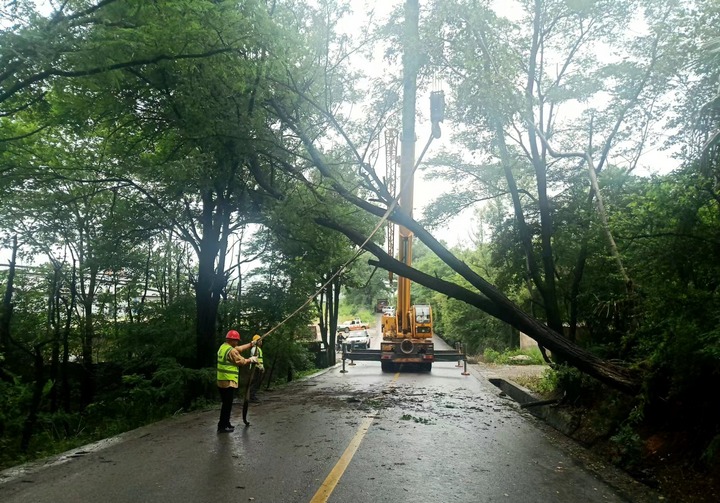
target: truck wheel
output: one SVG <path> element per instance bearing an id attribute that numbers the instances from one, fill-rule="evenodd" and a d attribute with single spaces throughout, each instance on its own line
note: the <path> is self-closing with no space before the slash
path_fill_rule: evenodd
<path id="1" fill-rule="evenodd" d="M 381 361 L 381 366 L 382 372 L 393 372 L 394 368 L 394 364 L 392 362 L 386 361 Z"/>
<path id="2" fill-rule="evenodd" d="M 431 372 L 432 368 L 432 363 L 423 363 L 422 366 L 422 371 L 427 372 Z"/>
<path id="3" fill-rule="evenodd" d="M 345 327 L 344 330 L 344 332 L 348 333 L 350 331 L 349 327 Z"/>

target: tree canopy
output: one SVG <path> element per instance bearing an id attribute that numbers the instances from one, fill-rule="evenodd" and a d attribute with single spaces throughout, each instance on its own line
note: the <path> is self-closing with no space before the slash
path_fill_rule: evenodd
<path id="1" fill-rule="evenodd" d="M 717 255 L 720 241 L 718 154 L 718 2 L 524 0 L 503 11 L 496 3 L 461 0 L 406 2 L 420 14 L 411 44 L 401 3 L 378 22 L 361 16 L 360 7 L 342 0 L 208 1 L 77 0 L 43 5 L 27 0 L 8 3 L 0 9 L 0 242 L 9 257 L 0 268 L 0 376 L 9 415 L 0 417 L 0 431 L 20 432 L 26 450 L 39 413 L 81 410 L 98 401 L 97 383 L 124 374 L 127 395 L 159 374 L 172 383 L 183 407 L 202 394 L 218 343 L 227 329 L 239 328 L 245 337 L 277 328 L 278 374 L 309 365 L 307 326 L 318 322 L 322 344 L 333 347 L 340 301 L 369 307 L 391 288 L 382 269 L 411 278 L 415 300 L 434 304 L 437 333 L 476 352 L 515 344 L 521 331 L 550 351 L 555 364 L 570 364 L 607 385 L 649 403 L 692 403 L 699 413 L 712 405 L 693 391 L 698 382 L 716 382 L 720 347 Z M 396 187 L 380 163 L 386 129 L 399 129 L 404 63 L 417 66 L 420 95 L 442 81 L 449 97 L 443 133 L 453 138 L 442 152 L 431 148 L 418 171 L 446 190 L 415 219 L 395 205 Z M 437 240 L 433 230 L 466 209 L 475 212 L 478 242 L 462 246 Z M 409 228 L 419 240 L 412 269 L 386 251 L 383 219 Z"/>

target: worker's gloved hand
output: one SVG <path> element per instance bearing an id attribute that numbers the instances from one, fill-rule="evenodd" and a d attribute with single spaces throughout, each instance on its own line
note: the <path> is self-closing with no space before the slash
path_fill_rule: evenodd
<path id="1" fill-rule="evenodd" d="M 251 340 L 251 346 L 254 347 L 257 345 L 257 340 L 253 340 L 252 342 Z"/>
<path id="2" fill-rule="evenodd" d="M 256 364 L 258 361 L 258 360 L 256 356 L 251 356 L 253 357 L 248 358 L 248 362 L 249 361 Z"/>

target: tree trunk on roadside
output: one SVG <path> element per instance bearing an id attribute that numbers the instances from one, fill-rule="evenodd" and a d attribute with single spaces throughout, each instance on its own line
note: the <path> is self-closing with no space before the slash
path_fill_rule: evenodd
<path id="1" fill-rule="evenodd" d="M 215 199 L 212 191 L 207 191 L 203 196 L 203 210 L 201 220 L 203 234 L 197 250 L 198 260 L 198 275 L 195 283 L 196 301 L 196 345 L 197 351 L 196 360 L 199 368 L 215 365 L 216 337 L 218 332 L 217 319 L 220 301 L 225 287 L 225 276 L 224 272 L 230 209 L 226 207 L 226 201 Z"/>
<path id="2" fill-rule="evenodd" d="M 93 355 L 94 337 L 93 316 L 92 295 L 90 301 L 86 300 L 82 303 L 84 316 L 82 330 L 82 342 L 81 347 L 83 375 L 81 389 L 81 403 L 83 408 L 91 404 L 94 398 L 95 390 L 95 373 L 93 365 Z"/>
<path id="3" fill-rule="evenodd" d="M 97 283 L 98 266 L 94 264 L 89 267 L 89 276 L 87 279 L 87 284 L 81 280 L 81 303 L 83 310 L 84 317 L 81 330 L 82 336 L 81 348 L 83 376 L 81 388 L 81 403 L 83 408 L 91 404 L 94 398 L 95 390 L 95 371 L 93 363 L 94 337 L 94 307 L 95 291 Z"/>
<path id="4" fill-rule="evenodd" d="M 60 292 L 62 283 L 61 276 L 61 264 L 57 262 L 53 262 L 54 271 L 52 285 L 48 301 L 49 307 L 48 317 L 52 334 L 51 343 L 51 352 L 50 373 L 49 377 L 54 383 L 50 393 L 50 411 L 54 413 L 59 409 L 59 391 L 60 387 L 58 381 L 60 362 L 61 323 L 60 310 L 61 299 L 60 298 Z"/>
<path id="5" fill-rule="evenodd" d="M 199 368 L 212 366 L 213 362 L 212 356 L 216 350 L 217 318 L 219 303 L 219 297 L 215 297 L 213 293 L 215 289 L 214 285 L 217 280 L 214 273 L 214 269 L 211 265 L 215 257 L 209 257 L 207 253 L 202 253 L 199 258 L 200 260 L 198 277 L 195 288 L 196 292 L 196 347 L 197 351 L 196 360 Z"/>
<path id="6" fill-rule="evenodd" d="M 13 240 L 11 259 L 9 264 L 7 284 L 3 297 L 2 305 L 0 308 L 0 351 L 6 352 L 9 348 L 10 334 L 10 324 L 12 316 L 13 306 L 12 300 L 14 291 L 14 282 L 16 271 L 16 262 L 18 247 L 18 243 L 17 236 L 13 236 Z"/>
<path id="7" fill-rule="evenodd" d="M 75 261 L 73 261 L 70 289 L 70 300 L 62 299 L 65 306 L 65 323 L 62 334 L 62 357 L 60 369 L 61 377 L 61 390 L 60 394 L 64 411 L 69 413 L 71 410 L 70 391 L 69 368 L 69 343 L 72 326 L 73 314 L 75 310 L 77 295 L 77 270 Z"/>
<path id="8" fill-rule="evenodd" d="M 578 300 L 580 293 L 580 286 L 587 258 L 588 242 L 587 234 L 582 239 L 581 244 L 573 271 L 572 281 L 570 290 L 569 313 L 569 330 L 568 337 L 571 342 L 576 342 L 577 338 L 577 328 L 579 307 L 578 306 Z"/>
<path id="9" fill-rule="evenodd" d="M 24 424 L 21 439 L 21 443 L 20 447 L 22 452 L 27 452 L 37 421 L 38 414 L 46 381 L 44 374 L 44 363 L 42 353 L 42 346 L 45 344 L 39 344 L 34 347 L 34 374 L 35 378 L 33 387 L 33 391 L 29 411 Z"/>
<path id="10" fill-rule="evenodd" d="M 319 320 L 318 324 L 322 343 L 325 344 L 327 356 L 326 362 L 329 367 L 335 364 L 334 339 L 328 329 L 328 323 L 327 298 L 329 294 L 329 286 L 323 290 L 315 300 L 315 306 L 319 314 Z M 323 277 L 322 282 L 326 281 Z"/>

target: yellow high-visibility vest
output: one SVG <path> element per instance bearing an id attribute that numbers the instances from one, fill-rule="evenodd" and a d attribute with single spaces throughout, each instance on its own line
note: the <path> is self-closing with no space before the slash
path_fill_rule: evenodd
<path id="1" fill-rule="evenodd" d="M 224 380 L 238 382 L 239 378 L 239 371 L 238 367 L 228 359 L 229 354 L 233 347 L 225 341 L 220 347 L 217 354 L 217 380 L 219 381 Z"/>
<path id="2" fill-rule="evenodd" d="M 260 346 L 256 346 L 251 349 L 251 355 L 253 356 L 257 356 L 257 364 L 262 366 L 263 362 L 263 353 L 262 348 L 258 347 Z"/>

